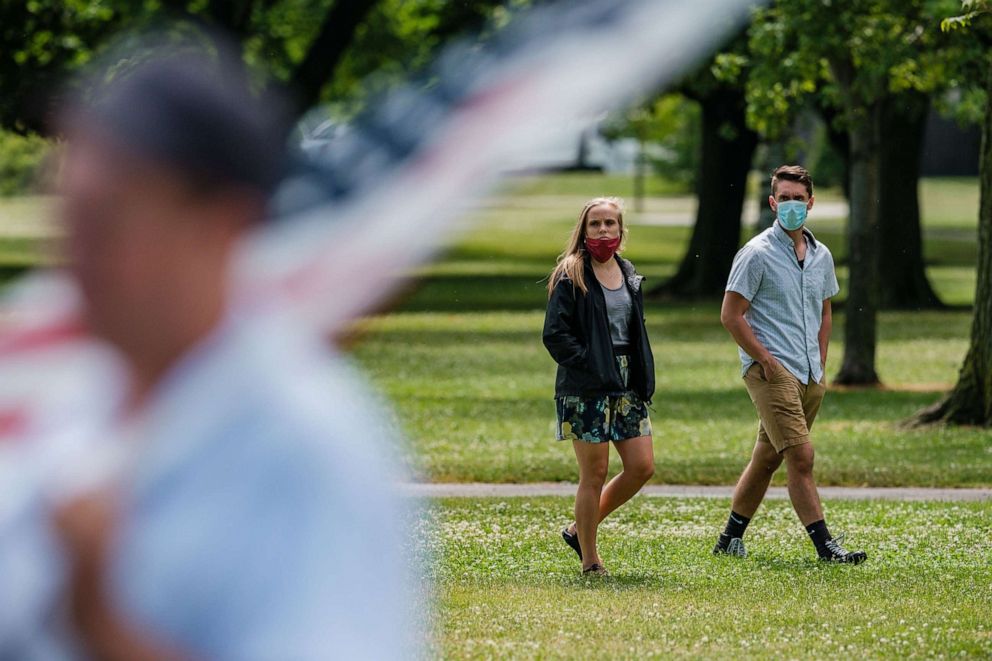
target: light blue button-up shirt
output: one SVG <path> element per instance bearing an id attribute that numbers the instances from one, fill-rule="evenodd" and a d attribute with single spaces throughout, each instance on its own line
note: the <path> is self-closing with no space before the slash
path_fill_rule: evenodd
<path id="1" fill-rule="evenodd" d="M 408 615 L 413 602 L 401 546 L 408 524 L 397 496 L 384 417 L 346 366 L 330 359 L 319 341 L 274 318 L 224 329 L 187 356 L 166 378 L 143 414 L 135 459 L 111 562 L 113 595 L 122 612 L 149 631 L 193 657 L 226 661 L 273 659 L 313 660 L 332 658 L 397 659 L 410 657 Z"/>
<path id="2" fill-rule="evenodd" d="M 818 337 L 821 325 L 823 301 L 836 295 L 839 290 L 832 256 L 827 246 L 817 241 L 808 229 L 802 229 L 808 246 L 803 267 L 799 264 L 792 240 L 776 221 L 773 226 L 755 237 L 742 247 L 735 257 L 726 288 L 739 294 L 751 302 L 745 318 L 757 338 L 779 362 L 803 383 L 820 382 L 823 376 Z M 756 360 L 739 347 L 743 375 Z"/>

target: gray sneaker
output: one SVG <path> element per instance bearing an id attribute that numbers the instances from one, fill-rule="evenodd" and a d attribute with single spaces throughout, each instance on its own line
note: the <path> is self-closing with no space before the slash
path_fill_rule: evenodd
<path id="1" fill-rule="evenodd" d="M 747 558 L 747 551 L 741 538 L 732 538 L 725 547 L 718 542 L 713 551 L 713 555 L 728 555 L 743 558 Z"/>
<path id="2" fill-rule="evenodd" d="M 826 542 L 824 552 L 819 553 L 819 559 L 823 561 L 858 565 L 867 559 L 867 554 L 863 551 L 849 551 L 842 546 L 845 539 L 845 534 L 840 534 L 835 538 L 831 539 Z"/>

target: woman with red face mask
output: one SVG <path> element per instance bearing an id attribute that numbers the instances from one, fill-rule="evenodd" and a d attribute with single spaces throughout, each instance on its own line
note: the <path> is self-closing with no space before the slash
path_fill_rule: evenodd
<path id="1" fill-rule="evenodd" d="M 575 504 L 575 521 L 561 532 L 564 540 L 580 556 L 583 574 L 607 575 L 596 545 L 598 525 L 605 517 L 636 494 L 654 472 L 651 424 L 647 410 L 655 387 L 653 357 L 644 322 L 642 280 L 631 263 L 617 254 L 626 239 L 622 200 L 610 197 L 593 199 L 585 204 L 568 244 L 549 279 L 549 298 L 543 334 L 544 345 L 558 364 L 555 392 L 557 416 L 557 439 L 572 441 L 579 468 L 579 482 Z M 606 485 L 610 442 L 614 442 L 624 469 Z"/>

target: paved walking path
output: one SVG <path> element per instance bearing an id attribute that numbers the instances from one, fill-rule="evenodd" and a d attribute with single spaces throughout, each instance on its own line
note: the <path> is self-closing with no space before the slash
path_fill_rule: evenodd
<path id="1" fill-rule="evenodd" d="M 419 497 L 495 497 L 574 496 L 577 485 L 565 483 L 494 484 L 488 483 L 407 483 L 401 486 L 405 494 Z M 851 487 L 839 487 L 823 486 L 818 489 L 823 500 L 967 501 L 992 501 L 992 488 Z M 730 498 L 734 488 L 730 486 L 648 485 L 641 490 L 647 496 L 677 497 Z M 767 498 L 784 499 L 788 497 L 785 487 L 770 487 Z"/>
<path id="2" fill-rule="evenodd" d="M 692 226 L 695 222 L 698 203 L 694 196 L 649 196 L 644 199 L 644 208 L 640 210 L 629 209 L 630 220 L 635 226 L 646 225 L 673 226 Z M 502 209 L 512 208 L 520 212 L 527 210 L 555 210 L 570 209 L 577 204 L 581 206 L 585 198 L 583 195 L 556 194 L 518 196 L 497 195 L 482 199 L 478 206 L 484 209 Z M 849 206 L 845 200 L 817 200 L 811 217 L 820 220 L 842 221 L 849 216 Z M 754 226 L 758 221 L 759 205 L 750 196 L 746 201 L 742 210 L 742 222 L 747 226 Z M 628 198 L 631 208 L 636 204 L 632 198 Z"/>

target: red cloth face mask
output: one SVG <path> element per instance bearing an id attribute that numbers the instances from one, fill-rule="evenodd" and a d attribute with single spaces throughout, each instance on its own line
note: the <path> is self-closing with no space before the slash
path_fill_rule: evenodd
<path id="1" fill-rule="evenodd" d="M 585 246 L 589 253 L 599 262 L 606 262 L 611 259 L 619 247 L 620 243 L 620 236 L 613 238 L 602 238 L 604 239 L 588 238 L 585 239 Z"/>

